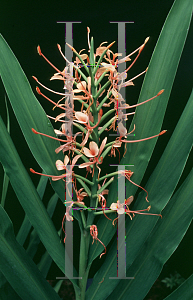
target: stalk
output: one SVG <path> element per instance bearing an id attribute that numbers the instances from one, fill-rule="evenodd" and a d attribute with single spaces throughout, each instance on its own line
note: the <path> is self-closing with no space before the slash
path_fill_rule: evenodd
<path id="1" fill-rule="evenodd" d="M 88 255 L 90 242 L 90 236 L 89 227 L 93 222 L 95 217 L 92 211 L 88 211 L 88 215 L 86 225 L 88 226 L 81 233 L 80 252 L 79 273 L 79 277 L 83 277 L 79 281 L 79 286 L 81 291 L 80 294 L 81 294 L 79 300 L 85 300 L 86 285 L 88 277 L 90 267 L 87 266 Z M 90 59 L 91 65 L 90 70 L 91 80 L 91 90 L 92 96 L 94 100 L 92 106 L 91 106 L 93 113 L 94 120 L 94 124 L 97 124 L 98 120 L 98 114 L 96 106 L 96 99 L 97 89 L 94 83 L 94 78 L 93 71 L 94 67 L 92 65 L 94 65 L 94 48 L 93 37 L 91 40 Z M 95 207 L 96 203 L 96 198 L 92 196 L 96 194 L 97 194 L 98 180 L 98 168 L 94 167 L 94 175 L 93 175 L 91 188 L 90 205 L 91 207 Z M 98 126 L 97 127 L 93 129 L 93 141 L 97 143 L 98 144 L 99 143 Z"/>

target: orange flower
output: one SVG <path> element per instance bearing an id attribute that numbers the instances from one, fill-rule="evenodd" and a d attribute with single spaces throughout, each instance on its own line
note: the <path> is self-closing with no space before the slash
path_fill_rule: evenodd
<path id="1" fill-rule="evenodd" d="M 106 248 L 104 244 L 98 239 L 98 233 L 97 226 L 95 225 L 91 225 L 90 228 L 90 233 L 93 238 L 93 240 L 92 245 L 94 242 L 94 240 L 98 240 L 103 246 L 105 248 L 105 252 L 100 255 L 100 259 L 102 256 L 102 255 L 106 254 Z"/>
<path id="2" fill-rule="evenodd" d="M 100 169 L 97 165 L 102 163 L 103 159 L 102 156 L 101 158 L 100 156 L 102 152 L 107 141 L 107 136 L 102 142 L 99 150 L 97 144 L 93 141 L 92 140 L 89 144 L 89 149 L 85 147 L 83 148 L 84 154 L 88 157 L 90 157 L 91 162 L 82 163 L 84 164 L 79 165 L 79 168 L 84 168 L 96 163 L 96 165 L 99 170 L 99 176 L 100 174 Z M 93 169 L 93 176 L 94 174 L 94 167 Z M 98 159 L 100 158 L 100 160 Z"/>
<path id="3" fill-rule="evenodd" d="M 128 205 L 130 205 L 134 198 L 135 197 L 131 196 L 124 202 L 126 203 L 120 203 L 119 199 L 117 202 L 118 203 L 112 203 L 110 207 L 110 209 L 117 211 L 118 215 L 126 213 L 131 219 L 132 221 L 132 217 L 131 215 L 132 213 L 134 218 L 135 214 L 138 214 L 153 215 L 163 217 L 159 214 L 156 214 L 144 213 L 144 211 L 149 211 L 151 207 L 152 206 L 148 206 L 148 208 L 141 210 L 133 211 L 129 209 Z M 116 219 L 117 220 L 119 217 L 119 216 L 113 220 L 113 226 Z M 125 208 L 126 205 L 126 210 Z"/>

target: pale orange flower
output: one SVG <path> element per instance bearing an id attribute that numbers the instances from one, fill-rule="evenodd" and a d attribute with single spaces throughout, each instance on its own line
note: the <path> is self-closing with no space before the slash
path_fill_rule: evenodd
<path id="1" fill-rule="evenodd" d="M 106 254 L 106 248 L 104 244 L 98 239 L 98 233 L 97 226 L 95 225 L 91 225 L 90 228 L 90 233 L 93 238 L 93 240 L 92 244 L 93 244 L 95 239 L 97 242 L 97 240 L 102 244 L 105 249 L 105 252 L 100 255 L 100 259 L 102 256 L 102 255 Z"/>

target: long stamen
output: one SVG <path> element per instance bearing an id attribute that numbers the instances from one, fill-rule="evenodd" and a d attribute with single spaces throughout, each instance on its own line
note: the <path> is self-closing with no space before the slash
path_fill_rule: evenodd
<path id="1" fill-rule="evenodd" d="M 68 63 L 70 64 L 70 61 L 66 58 L 61 49 L 61 47 L 58 43 L 57 46 L 62 56 L 67 62 Z"/>
<path id="2" fill-rule="evenodd" d="M 140 188 L 144 190 L 147 194 L 147 196 L 145 198 L 147 202 L 149 202 L 148 199 L 148 194 L 147 190 L 146 190 L 142 187 L 135 183 L 129 178 L 131 177 L 126 176 L 126 177 L 131 183 Z"/>
<path id="3" fill-rule="evenodd" d="M 132 63 L 125 71 L 125 72 L 129 72 L 128 71 L 134 64 L 138 58 L 145 46 L 145 45 L 149 39 L 150 38 L 146 38 L 145 42 L 144 43 L 139 49 L 139 50 L 138 54 Z"/>
<path id="4" fill-rule="evenodd" d="M 151 139 L 159 136 L 162 135 L 168 131 L 166 130 L 161 131 L 158 135 L 157 133 L 157 135 L 142 139 L 138 140 L 128 141 L 129 140 L 124 140 L 120 139 L 120 142 L 130 143 L 139 142 Z"/>
<path id="5" fill-rule="evenodd" d="M 125 70 L 125 73 L 127 73 L 135 63 L 139 56 L 141 52 L 140 50 L 138 54 L 136 57 L 129 67 Z"/>
<path id="6" fill-rule="evenodd" d="M 36 87 L 36 90 L 38 94 L 42 96 L 47 100 L 53 104 L 57 107 L 61 108 L 61 109 L 65 110 L 67 109 L 59 105 L 52 100 L 46 96 L 40 91 L 39 87 Z"/>
<path id="7" fill-rule="evenodd" d="M 51 63 L 45 56 L 41 51 L 40 46 L 37 47 L 38 54 L 44 58 L 55 70 L 63 76 L 65 75 Z"/>
<path id="8" fill-rule="evenodd" d="M 124 107 L 119 107 L 119 109 L 125 109 L 130 108 L 128 109 L 133 108 L 139 106 L 154 99 L 159 96 L 164 92 L 164 89 L 163 89 L 159 91 L 157 95 L 153 97 L 138 104 L 130 106 L 126 107 L 128 106 Z"/>
<path id="9" fill-rule="evenodd" d="M 133 83 L 131 82 L 140 76 L 147 72 L 148 68 L 147 69 L 134 77 L 125 82 L 122 83 L 118 85 L 119 90 L 124 86 L 128 86 L 130 82 Z M 118 75 L 120 75 L 124 73 L 126 72 L 124 72 L 120 74 Z"/>
<path id="10" fill-rule="evenodd" d="M 30 172 L 34 173 L 35 174 L 47 177 L 50 177 L 56 179 L 60 179 L 66 177 L 66 174 L 57 176 L 44 174 L 37 172 L 31 168 L 30 167 Z"/>
<path id="11" fill-rule="evenodd" d="M 149 211 L 151 207 L 150 205 L 147 209 L 140 210 L 136 211 L 132 211 L 128 209 L 126 211 L 126 215 L 127 213 L 130 214 L 128 213 L 136 214 L 134 213 L 138 214 L 151 215 L 160 216 L 162 219 L 162 215 L 161 214 L 157 214 L 145 213 L 141 212 L 144 211 Z"/>
<path id="12" fill-rule="evenodd" d="M 67 46 L 76 54 L 78 54 L 76 50 L 75 51 L 75 47 L 74 49 L 70 44 L 66 43 Z"/>
<path id="13" fill-rule="evenodd" d="M 131 53 L 125 57 L 124 58 L 124 59 L 128 58 L 141 49 L 142 46 L 148 42 L 149 38 L 148 36 L 145 40 L 144 44 L 143 44 Z M 123 59 L 122 59 L 118 60 L 118 64 L 119 62 L 120 61 L 123 62 Z"/>
<path id="14" fill-rule="evenodd" d="M 147 72 L 148 68 L 142 72 L 129 80 L 130 81 L 132 81 L 142 75 Z"/>
<path id="15" fill-rule="evenodd" d="M 63 142 L 67 142 L 67 140 L 63 140 L 58 138 L 53 137 L 43 133 L 41 133 L 37 131 L 33 128 L 32 127 L 32 131 L 36 134 L 40 134 L 40 135 L 48 137 L 55 140 Z"/>
<path id="16" fill-rule="evenodd" d="M 68 94 L 57 92 L 53 90 L 50 89 L 41 83 L 39 81 L 35 76 L 32 76 L 33 79 L 37 81 L 36 82 L 42 86 L 42 87 L 51 92 L 59 95 L 66 96 L 70 96 L 70 94 Z"/>
<path id="17" fill-rule="evenodd" d="M 90 49 L 90 38 L 89 40 L 90 29 L 91 28 L 87 27 L 87 35 L 88 41 L 89 51 Z"/>

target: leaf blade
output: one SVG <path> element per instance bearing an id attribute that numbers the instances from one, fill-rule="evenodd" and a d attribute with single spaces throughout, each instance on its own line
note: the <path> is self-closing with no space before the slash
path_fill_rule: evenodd
<path id="1" fill-rule="evenodd" d="M 0 256 L 1 270 L 8 281 L 22 299 L 30 298 L 35 300 L 50 299 L 60 299 L 59 297 L 48 283 L 42 276 L 34 262 L 28 257 L 25 251 L 21 245 L 16 241 L 13 231 L 13 227 L 11 222 L 9 218 L 4 209 L 0 205 L 0 215 L 2 223 L 0 227 Z"/>

